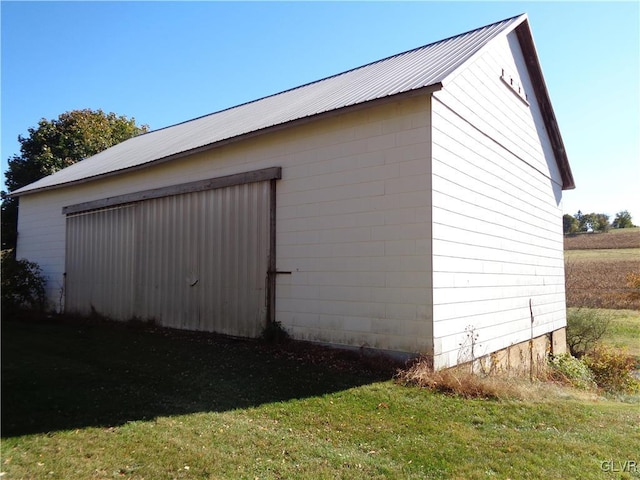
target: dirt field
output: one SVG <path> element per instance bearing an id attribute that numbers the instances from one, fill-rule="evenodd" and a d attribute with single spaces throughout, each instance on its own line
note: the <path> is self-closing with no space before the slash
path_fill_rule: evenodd
<path id="1" fill-rule="evenodd" d="M 640 248 L 640 228 L 631 228 L 625 229 L 612 230 L 607 233 L 583 233 L 566 235 L 564 239 L 564 250 L 606 249 L 635 248 Z"/>
<path id="2" fill-rule="evenodd" d="M 565 237 L 565 266 L 567 301 L 567 307 L 580 307 L 622 309 L 640 310 L 640 289 L 631 282 L 631 274 L 640 275 L 640 229 L 636 228 L 596 234 L 583 234 Z"/>
<path id="3" fill-rule="evenodd" d="M 567 293 L 567 307 L 573 307 L 624 309 L 640 310 L 640 297 L 638 290 L 629 286 L 627 275 L 640 272 L 640 253 L 635 260 L 628 259 L 602 258 L 573 259 L 569 257 L 565 261 L 566 289 Z"/>

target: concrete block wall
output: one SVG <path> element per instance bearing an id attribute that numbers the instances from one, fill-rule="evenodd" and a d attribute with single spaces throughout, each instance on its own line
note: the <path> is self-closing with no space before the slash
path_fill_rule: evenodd
<path id="1" fill-rule="evenodd" d="M 283 178 L 278 187 L 277 267 L 292 274 L 278 276 L 276 307 L 278 320 L 297 338 L 313 341 L 400 351 L 427 351 L 431 348 L 430 175 L 430 132 L 429 97 L 418 97 L 347 115 L 327 134 L 323 143 L 298 155 L 292 168 L 283 168 Z M 344 137 L 352 129 L 353 135 Z"/>
<path id="2" fill-rule="evenodd" d="M 65 268 L 65 218 L 61 211 L 64 206 L 118 195 L 275 166 L 282 166 L 282 178 L 277 185 L 277 269 L 291 274 L 277 276 L 276 318 L 296 338 L 358 347 L 363 346 L 395 351 L 428 352 L 431 348 L 431 208 L 430 181 L 431 132 L 429 96 L 389 100 L 367 108 L 346 110 L 293 127 L 255 136 L 203 152 L 123 174 L 51 191 L 21 197 L 18 255 L 39 262 L 48 278 L 48 294 L 53 307 L 57 307 Z"/>

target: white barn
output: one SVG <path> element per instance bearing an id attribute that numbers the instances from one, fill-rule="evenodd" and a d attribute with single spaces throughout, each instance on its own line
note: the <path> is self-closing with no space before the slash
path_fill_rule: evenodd
<path id="1" fill-rule="evenodd" d="M 270 320 L 279 322 L 293 338 L 336 345 L 432 355 L 437 369 L 468 361 L 470 342 L 475 347 L 474 358 L 538 340 L 547 348 L 562 351 L 566 323 L 561 199 L 563 190 L 575 187 L 526 16 L 521 15 L 265 98 L 133 138 L 14 192 L 20 199 L 17 256 L 39 263 L 47 277 L 51 308 L 87 314 L 93 310 L 115 319 L 153 319 L 163 326 L 256 337 Z"/>

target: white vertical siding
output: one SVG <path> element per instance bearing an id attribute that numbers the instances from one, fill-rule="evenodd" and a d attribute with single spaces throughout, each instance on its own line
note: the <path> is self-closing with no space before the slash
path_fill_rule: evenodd
<path id="1" fill-rule="evenodd" d="M 489 353 L 529 339 L 531 335 L 531 303 L 534 320 L 533 335 L 538 336 L 564 326 L 565 320 L 563 253 L 560 200 L 561 195 L 560 178 L 518 45 L 512 32 L 507 38 L 495 40 L 493 46 L 433 97 L 433 301 L 435 365 L 442 368 L 466 360 L 471 329 L 478 338 L 474 340 L 476 356 Z M 516 73 L 527 92 L 530 107 L 500 80 L 503 68 Z"/>
<path id="2" fill-rule="evenodd" d="M 292 272 L 277 277 L 276 319 L 297 338 L 332 343 L 404 351 L 428 351 L 431 346 L 431 314 L 430 131 L 429 98 L 425 96 L 389 102 L 246 140 L 146 169 L 67 188 L 22 197 L 18 255 L 40 262 L 50 280 L 50 299 L 56 300 L 64 268 L 64 216 L 60 213 L 63 206 L 154 188 L 274 166 L 282 166 L 282 178 L 277 185 L 277 270 Z M 214 229 L 213 235 L 221 235 L 221 229 Z"/>
<path id="3" fill-rule="evenodd" d="M 128 319 L 134 315 L 133 305 L 135 245 L 135 205 L 128 205 L 89 213 L 84 213 L 72 216 L 67 219 L 67 244 L 66 271 L 75 273 L 66 277 L 66 305 L 69 310 L 88 315 L 93 310 L 108 317 L 120 319 Z"/>
<path id="4" fill-rule="evenodd" d="M 266 283 L 269 249 L 269 182 L 256 182 L 236 186 L 147 200 L 124 206 L 69 216 L 67 220 L 67 311 L 87 314 L 94 310 L 111 318 L 125 320 L 135 316 L 144 319 L 153 319 L 163 326 L 194 330 L 202 330 L 249 337 L 257 337 L 264 327 L 266 318 Z"/>

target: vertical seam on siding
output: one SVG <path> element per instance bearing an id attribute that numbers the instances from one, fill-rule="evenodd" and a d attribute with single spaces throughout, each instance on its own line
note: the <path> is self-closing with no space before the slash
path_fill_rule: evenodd
<path id="1" fill-rule="evenodd" d="M 269 194 L 269 254 L 267 280 L 267 286 L 268 290 L 267 295 L 267 322 L 272 325 L 275 321 L 275 307 L 276 269 L 277 269 L 276 258 L 276 179 L 270 179 Z"/>

